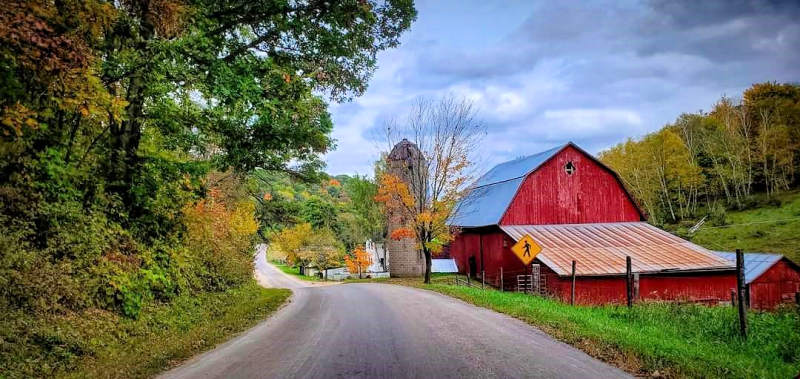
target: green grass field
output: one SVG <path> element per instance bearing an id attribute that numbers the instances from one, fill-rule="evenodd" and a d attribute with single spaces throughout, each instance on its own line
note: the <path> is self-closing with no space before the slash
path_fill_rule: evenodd
<path id="1" fill-rule="evenodd" d="M 292 292 L 284 289 L 265 289 L 252 282 L 239 288 L 223 292 L 183 296 L 166 305 L 148 304 L 137 320 L 123 318 L 111 312 L 96 310 L 45 319 L 35 319 L 21 315 L 0 321 L 0 377 L 116 377 L 137 378 L 150 377 L 198 353 L 207 350 L 258 323 L 280 307 Z"/>
<path id="2" fill-rule="evenodd" d="M 699 230 L 695 235 L 689 238 L 694 242 L 711 250 L 718 250 L 733 251 L 738 248 L 746 252 L 762 252 L 783 254 L 794 261 L 800 263 L 800 193 L 796 192 L 776 196 L 781 205 L 763 206 L 758 208 L 741 211 L 730 211 L 726 213 L 727 225 L 715 226 L 708 224 Z"/>
<path id="3" fill-rule="evenodd" d="M 375 280 L 384 283 L 407 285 L 434 291 L 483 307 L 507 314 L 540 328 L 551 336 L 577 347 L 591 355 L 636 374 L 672 377 L 736 377 L 783 378 L 794 377 L 800 370 L 800 309 L 788 308 L 775 313 L 752 312 L 747 315 L 750 328 L 749 338 L 745 341 L 738 336 L 736 309 L 729 307 L 710 307 L 698 305 L 652 304 L 635 305 L 632 309 L 622 306 L 571 306 L 555 300 L 515 293 L 451 285 L 452 277 L 440 276 L 433 279 L 432 285 L 423 285 L 420 279 L 393 279 Z"/>
<path id="4" fill-rule="evenodd" d="M 301 275 L 298 267 L 292 267 L 278 261 L 272 261 L 270 262 L 283 272 L 287 274 L 292 275 L 300 279 L 308 281 L 322 281 L 325 280 L 316 276 L 311 276 Z"/>

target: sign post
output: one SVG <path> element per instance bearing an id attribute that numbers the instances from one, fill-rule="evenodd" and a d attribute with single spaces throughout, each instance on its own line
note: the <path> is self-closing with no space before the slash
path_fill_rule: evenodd
<path id="1" fill-rule="evenodd" d="M 520 259 L 525 266 L 529 266 L 536 256 L 540 253 L 542 249 L 531 236 L 526 234 L 518 240 L 516 244 L 511 247 L 512 252 Z"/>
<path id="2" fill-rule="evenodd" d="M 512 252 L 519 258 L 526 267 L 530 267 L 531 272 L 529 276 L 530 280 L 529 287 L 533 290 L 533 270 L 532 263 L 535 257 L 540 253 L 542 249 L 530 235 L 526 234 L 518 240 L 516 244 L 511 247 Z M 526 293 L 527 291 L 527 285 L 526 287 Z"/>

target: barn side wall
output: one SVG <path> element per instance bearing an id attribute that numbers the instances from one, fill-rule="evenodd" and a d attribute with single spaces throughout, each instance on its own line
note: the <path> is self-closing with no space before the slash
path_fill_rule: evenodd
<path id="1" fill-rule="evenodd" d="M 475 268 L 475 274 L 480 275 L 482 270 L 486 273 L 487 281 L 493 285 L 499 281 L 500 268 L 503 267 L 505 276 L 509 278 L 516 273 L 522 273 L 527 269 L 509 249 L 515 242 L 497 227 L 479 229 L 477 230 L 465 230 L 458 234 L 449 246 L 449 254 L 456 261 L 460 274 L 467 274 L 470 270 L 470 258 L 474 256 Z"/>
<path id="2" fill-rule="evenodd" d="M 734 272 L 700 272 L 696 273 L 684 273 L 665 275 L 640 275 L 639 284 L 639 295 L 636 301 L 675 301 L 714 304 L 730 301 L 730 291 L 736 287 L 736 278 Z M 622 304 L 626 303 L 626 286 L 624 277 L 580 277 L 576 279 L 576 304 L 605 304 L 609 303 Z M 571 292 L 571 280 L 567 277 L 559 277 L 550 271 L 548 279 L 548 291 L 554 296 L 566 302 L 570 302 Z"/>
<path id="3" fill-rule="evenodd" d="M 450 256 L 456 260 L 460 274 L 468 274 L 470 257 L 474 257 L 476 275 L 474 279 L 479 280 L 482 268 L 486 275 L 486 283 L 496 287 L 500 284 L 499 273 L 502 266 L 504 275 L 502 282 L 506 290 L 515 290 L 517 274 L 529 274 L 530 268 L 523 265 L 510 249 L 515 242 L 499 229 L 485 228 L 480 230 L 466 230 L 456 236 L 450 247 Z M 736 287 L 735 272 L 700 272 L 696 273 L 678 273 L 666 275 L 639 275 L 639 301 L 679 301 L 709 303 L 713 304 L 730 300 L 730 291 Z M 606 277 L 580 277 L 576 279 L 576 303 L 581 304 L 624 304 L 626 289 L 624 277 L 616 276 Z M 539 264 L 544 285 L 548 294 L 566 302 L 570 302 L 571 290 L 571 280 L 567 277 L 561 277 L 536 259 L 535 262 Z M 483 252 L 481 256 L 481 245 Z"/>
<path id="4" fill-rule="evenodd" d="M 795 266 L 790 263 L 784 258 L 749 284 L 750 290 L 750 304 L 753 309 L 773 309 L 783 303 L 790 303 L 794 301 L 794 294 L 800 291 L 800 270 Z"/>
<path id="5" fill-rule="evenodd" d="M 525 179 L 502 219 L 500 225 L 563 224 L 642 221 L 640 214 L 620 183 L 612 173 L 578 150 L 570 146 L 566 148 Z M 564 167 L 570 160 L 576 166 L 576 170 L 571 176 L 565 172 Z"/>

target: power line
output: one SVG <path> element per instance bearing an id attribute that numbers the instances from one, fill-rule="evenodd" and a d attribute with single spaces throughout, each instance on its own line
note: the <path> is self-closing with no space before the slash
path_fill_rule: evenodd
<path id="1" fill-rule="evenodd" d="M 800 217 L 795 217 L 793 218 L 773 220 L 761 221 L 746 223 L 737 224 L 733 224 L 717 226 L 712 226 L 704 227 L 701 229 L 723 228 L 727 228 L 731 227 L 751 225 L 768 223 L 789 221 L 800 220 Z"/>

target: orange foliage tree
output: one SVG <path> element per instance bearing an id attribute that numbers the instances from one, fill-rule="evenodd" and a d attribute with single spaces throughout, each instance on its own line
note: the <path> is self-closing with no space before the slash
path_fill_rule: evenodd
<path id="1" fill-rule="evenodd" d="M 392 164 L 387 162 L 388 171 L 379 174 L 379 188 L 375 200 L 383 204 L 387 218 L 399 227 L 392 231 L 389 237 L 393 239 L 416 238 L 418 249 L 422 251 L 426 259 L 425 283 L 430 283 L 431 263 L 432 255 L 440 253 L 452 237 L 446 221 L 465 188 L 465 184 L 472 176 L 472 155 L 485 132 L 485 126 L 478 120 L 476 111 L 470 101 L 447 96 L 437 101 L 417 100 L 403 125 L 391 121 L 385 125 L 387 141 L 391 147 L 403 136 L 413 136 L 413 142 L 422 154 L 412 165 L 405 178 L 392 171 Z"/>
<path id="2" fill-rule="evenodd" d="M 366 251 L 363 246 L 358 246 L 352 253 L 352 255 L 345 256 L 345 262 L 347 266 L 349 272 L 354 274 L 358 273 L 360 278 L 363 272 L 372 264 L 372 260 L 370 255 Z"/>

